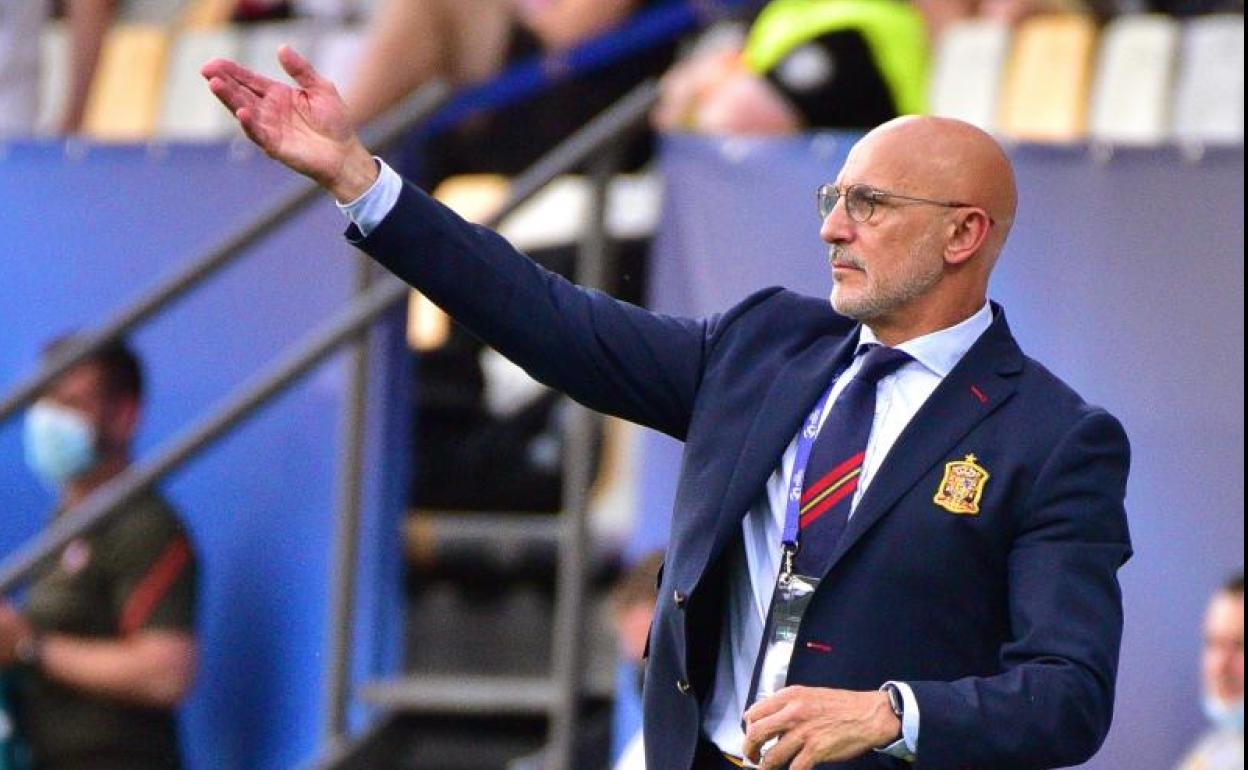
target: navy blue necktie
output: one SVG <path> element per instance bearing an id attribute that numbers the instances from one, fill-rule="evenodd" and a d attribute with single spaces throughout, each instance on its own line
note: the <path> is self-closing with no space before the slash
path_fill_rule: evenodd
<path id="1" fill-rule="evenodd" d="M 862 365 L 838 396 L 827 416 L 811 450 L 803 476 L 810 483 L 804 484 L 799 507 L 799 530 L 798 549 L 793 562 L 793 571 L 798 575 L 822 579 L 847 523 L 854 494 L 858 487 L 867 444 L 874 420 L 877 382 L 911 359 L 904 351 L 871 344 L 864 356 Z M 756 699 L 762 670 L 774 622 L 776 595 L 773 594 L 746 701 L 747 709 Z"/>
<path id="2" fill-rule="evenodd" d="M 842 391 L 829 412 L 812 449 L 804 474 L 805 481 L 800 502 L 800 530 L 799 547 L 794 560 L 794 572 L 807 576 L 822 577 L 848 521 L 852 501 L 858 486 L 875 412 L 877 382 L 912 359 L 905 351 L 871 344 L 863 357 L 862 365 Z"/>

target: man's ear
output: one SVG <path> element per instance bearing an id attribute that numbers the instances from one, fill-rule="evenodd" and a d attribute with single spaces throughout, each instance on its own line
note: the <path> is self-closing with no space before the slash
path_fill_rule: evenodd
<path id="1" fill-rule="evenodd" d="M 138 398 L 131 396 L 121 396 L 115 399 L 106 418 L 106 428 L 110 442 L 116 446 L 127 446 L 135 434 L 141 414 L 141 405 Z"/>
<path id="2" fill-rule="evenodd" d="M 987 238 L 992 226 L 991 219 L 984 210 L 976 207 L 969 207 L 958 210 L 952 222 L 952 232 L 946 245 L 945 254 L 945 261 L 954 265 L 963 264 L 980 250 Z"/>

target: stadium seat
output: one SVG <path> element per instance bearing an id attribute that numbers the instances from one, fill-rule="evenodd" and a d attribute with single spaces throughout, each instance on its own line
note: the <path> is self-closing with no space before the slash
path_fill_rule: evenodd
<path id="1" fill-rule="evenodd" d="M 159 113 L 170 38 L 162 27 L 144 24 L 123 24 L 113 28 L 106 38 L 88 99 L 84 121 L 84 134 L 104 141 L 143 141 L 153 136 Z"/>
<path id="2" fill-rule="evenodd" d="M 532 251 L 578 242 L 590 220 L 591 182 L 585 177 L 567 176 L 553 182 L 547 189 L 524 205 L 499 228 L 499 232 L 521 250 Z M 612 180 L 608 199 L 606 228 L 612 238 L 620 240 L 648 238 L 657 227 L 662 199 L 660 182 L 654 175 L 636 174 L 632 175 L 618 175 Z"/>
<path id="3" fill-rule="evenodd" d="M 1075 14 L 1055 14 L 1035 17 L 1023 22 L 1017 30 L 1005 81 L 999 127 L 1004 134 L 1023 141 L 1070 142 L 1084 138 L 1087 128 L 1087 104 L 1091 80 L 1092 61 L 1097 32 L 1095 22 L 1091 17 Z"/>
<path id="4" fill-rule="evenodd" d="M 1093 139 L 1116 144 L 1153 145 L 1163 143 L 1169 136 L 1169 104 L 1180 35 L 1179 23 L 1170 17 L 1158 15 L 1126 15 L 1113 20 L 1103 32 L 1093 89 L 1089 133 Z"/>
<path id="5" fill-rule="evenodd" d="M 41 67 L 39 97 L 39 110 L 36 125 L 36 132 L 40 134 L 50 134 L 55 132 L 68 97 L 67 88 L 69 75 L 68 36 L 63 24 L 58 22 L 46 26 L 42 33 L 40 44 Z"/>
<path id="6" fill-rule="evenodd" d="M 520 250 L 529 252 L 577 243 L 590 218 L 591 181 L 579 176 L 566 176 L 552 182 L 546 189 L 515 211 L 499 228 L 499 232 Z M 607 231 L 616 240 L 635 240 L 649 237 L 656 229 L 661 207 L 661 182 L 653 174 L 617 175 L 611 184 L 607 214 Z M 435 192 L 435 197 L 468 221 L 485 222 L 506 200 L 510 185 L 505 177 L 494 175 L 464 175 L 446 179 Z M 442 312 L 416 291 L 409 305 L 408 342 L 415 350 L 428 350 L 440 347 L 449 332 L 449 323 Z"/>
<path id="7" fill-rule="evenodd" d="M 1184 142 L 1223 144 L 1242 144 L 1244 133 L 1244 19 L 1242 15 L 1212 15 L 1194 19 L 1186 23 L 1182 43 L 1182 58 L 1175 99 L 1174 139 Z"/>
<path id="8" fill-rule="evenodd" d="M 213 29 L 229 23 L 230 16 L 237 0 L 191 0 L 183 12 L 181 23 L 183 29 Z"/>
<path id="9" fill-rule="evenodd" d="M 985 19 L 974 19 L 953 24 L 945 31 L 938 44 L 934 59 L 929 99 L 933 114 L 962 119 L 990 132 L 996 129 L 1001 81 L 1009 46 L 1009 29 L 1005 24 Z"/>
<path id="10" fill-rule="evenodd" d="M 603 443 L 599 469 L 590 492 L 590 522 L 596 542 L 610 542 L 622 544 L 626 542 L 638 518 L 637 511 L 640 504 L 639 485 L 642 430 L 639 425 L 614 417 L 605 417 L 603 423 Z"/>
<path id="11" fill-rule="evenodd" d="M 238 58 L 241 43 L 239 34 L 232 26 L 186 30 L 173 43 L 157 134 L 162 138 L 182 140 L 214 140 L 229 137 L 237 131 L 234 119 L 220 104 L 206 86 L 199 72 L 203 64 L 213 57 Z"/>
<path id="12" fill-rule="evenodd" d="M 504 203 L 511 185 L 506 178 L 500 175 L 462 175 L 445 180 L 434 193 L 434 197 L 465 219 L 475 222 L 484 222 Z M 414 350 L 421 351 L 435 350 L 445 344 L 450 334 L 450 318 L 420 292 L 413 288 L 408 307 L 407 332 L 408 345 Z"/>
<path id="13" fill-rule="evenodd" d="M 453 176 L 443 181 L 434 192 L 434 197 L 462 217 L 470 221 L 479 222 L 486 220 L 495 213 L 504 202 L 511 186 L 506 177 L 494 174 Z"/>

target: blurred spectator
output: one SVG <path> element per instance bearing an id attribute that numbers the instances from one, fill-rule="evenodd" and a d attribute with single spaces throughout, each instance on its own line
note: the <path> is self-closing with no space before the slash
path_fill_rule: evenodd
<path id="1" fill-rule="evenodd" d="M 53 9 L 50 0 L 0 0 L 0 138 L 34 134 L 39 107 L 40 85 L 40 49 L 41 33 Z M 54 128 L 58 133 L 69 134 L 79 130 L 103 40 L 115 11 L 116 0 L 66 0 L 65 13 L 70 43 L 66 105 Z"/>
<path id="2" fill-rule="evenodd" d="M 174 709 L 191 687 L 197 649 L 193 634 L 196 568 L 189 537 L 169 505 L 154 492 L 147 492 L 103 526 L 65 546 L 52 568 L 31 585 L 23 611 L 0 599 L 0 669 L 12 669 L 19 732 L 30 745 L 36 770 L 174 770 L 180 766 Z M 30 468 L 60 493 L 57 513 L 68 510 L 128 468 L 133 437 L 141 413 L 143 389 L 140 361 L 120 342 L 96 354 L 63 375 L 27 413 L 24 438 Z M 71 343 L 67 338 L 50 346 L 53 355 Z"/>
<path id="3" fill-rule="evenodd" d="M 927 66 L 927 31 L 917 6 L 895 0 L 825 0 L 821 2 L 774 0 L 763 9 L 742 43 L 719 45 L 697 53 L 664 76 L 660 101 L 652 118 L 660 130 L 722 134 L 773 135 L 793 133 L 811 127 L 871 127 L 901 114 L 923 111 L 922 95 Z"/>
<path id="4" fill-rule="evenodd" d="M 1226 582 L 1210 601 L 1204 619 L 1204 642 L 1201 662 L 1204 710 L 1212 725 L 1178 766 L 1180 770 L 1244 770 L 1244 580 L 1242 571 Z"/>
<path id="5" fill-rule="evenodd" d="M 416 352 L 415 444 L 418 448 L 412 502 L 417 508 L 551 511 L 560 508 L 562 411 L 558 395 L 543 388 L 526 393 L 528 397 L 504 410 L 493 408 L 488 395 L 500 383 L 481 342 L 454 323 L 444 344 Z M 343 92 L 354 122 L 367 123 L 427 82 L 440 78 L 460 87 L 481 84 L 513 64 L 535 56 L 562 53 L 620 25 L 664 0 L 381 0 L 353 82 Z M 425 140 L 408 155 L 405 171 L 431 190 L 449 176 L 475 173 L 516 175 L 639 83 L 664 71 L 672 59 L 675 41 L 659 43 L 594 72 L 574 75 L 511 104 L 479 115 Z M 650 135 L 641 132 L 629 138 L 621 152 L 622 171 L 641 166 L 650 156 Z M 569 276 L 575 268 L 575 248 L 558 248 L 530 255 L 548 267 Z M 644 245 L 616 249 L 616 265 L 638 277 L 644 272 Z M 640 300 L 641 278 L 615 287 L 625 299 Z M 479 481 L 467 486 L 458 481 L 466 475 Z"/>
<path id="6" fill-rule="evenodd" d="M 358 124 L 366 123 L 424 84 L 440 78 L 455 86 L 480 85 L 510 65 L 536 56 L 562 53 L 625 23 L 636 14 L 664 0 L 382 0 L 354 80 L 344 92 L 352 119 Z M 478 116 L 432 139 L 418 177 L 430 188 L 450 175 L 469 173 L 517 174 L 637 84 L 664 71 L 672 59 L 675 43 L 660 43 L 593 72 L 575 74 L 516 103 Z M 636 167 L 648 156 L 648 144 L 643 141 L 628 147 L 626 166 Z"/>
<path id="7" fill-rule="evenodd" d="M 355 80 L 346 91 L 346 100 L 356 124 L 368 122 L 423 84 L 441 78 L 457 86 L 482 82 L 497 72 L 520 51 L 543 50 L 553 52 L 564 50 L 624 21 L 636 8 L 640 0 L 384 0 L 374 18 L 369 42 Z"/>
<path id="8" fill-rule="evenodd" d="M 718 135 L 782 135 L 817 128 L 869 128 L 899 115 L 925 113 L 929 46 L 951 22 L 978 15 L 996 18 L 1012 25 L 1033 12 L 1083 9 L 1080 0 L 916 0 L 912 3 L 885 0 L 771 0 L 743 39 L 720 41 L 696 51 L 663 77 L 660 101 L 652 115 L 655 126 L 663 131 L 688 131 Z"/>

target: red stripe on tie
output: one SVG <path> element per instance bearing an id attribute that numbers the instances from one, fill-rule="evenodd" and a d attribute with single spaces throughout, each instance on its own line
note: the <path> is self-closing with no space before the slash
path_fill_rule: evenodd
<path id="1" fill-rule="evenodd" d="M 808 526 L 846 497 L 856 490 L 858 483 L 858 478 L 856 477 L 848 483 L 829 496 L 818 505 L 800 518 L 800 527 L 804 528 Z"/>
<path id="2" fill-rule="evenodd" d="M 865 450 L 854 455 L 821 478 L 813 485 L 803 491 L 801 503 L 805 504 L 827 487 L 857 467 L 861 465 L 865 457 Z"/>
<path id="3" fill-rule="evenodd" d="M 809 501 L 800 506 L 800 514 L 805 515 L 824 501 L 829 496 L 834 494 L 846 484 L 860 475 L 862 471 L 861 467 L 854 469 L 825 489 L 812 497 Z"/>
<path id="4" fill-rule="evenodd" d="M 119 630 L 123 636 L 141 628 L 168 593 L 190 561 L 190 548 L 185 538 L 179 537 L 170 544 L 141 580 L 124 605 L 119 622 Z"/>

